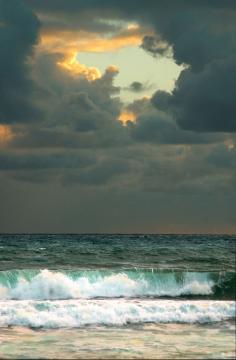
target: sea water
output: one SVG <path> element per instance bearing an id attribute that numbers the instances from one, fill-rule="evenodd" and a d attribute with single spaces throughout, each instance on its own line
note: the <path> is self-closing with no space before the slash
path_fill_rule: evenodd
<path id="1" fill-rule="evenodd" d="M 0 235 L 0 357 L 5 358 L 162 358 L 235 358 L 235 291 L 236 275 L 235 271 L 236 237 L 224 235 L 87 235 L 62 235 Z"/>

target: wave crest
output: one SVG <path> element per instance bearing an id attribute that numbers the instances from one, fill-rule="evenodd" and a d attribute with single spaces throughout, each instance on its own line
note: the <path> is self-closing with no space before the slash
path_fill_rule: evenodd
<path id="1" fill-rule="evenodd" d="M 15 299 L 22 300 L 26 299 L 41 300 L 74 299 L 104 297 L 112 298 L 121 297 L 145 297 L 150 296 L 157 297 L 204 296 L 212 295 L 219 284 L 219 279 L 213 276 L 209 273 L 187 273 L 139 271 L 110 272 L 104 271 L 84 271 L 56 272 L 45 269 L 38 271 L 21 271 L 2 274 L 0 277 L 0 299 Z"/>

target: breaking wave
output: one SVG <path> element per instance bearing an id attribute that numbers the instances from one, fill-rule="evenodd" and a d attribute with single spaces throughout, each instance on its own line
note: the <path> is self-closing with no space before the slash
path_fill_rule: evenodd
<path id="1" fill-rule="evenodd" d="M 72 299 L 110 298 L 125 297 L 129 298 L 162 297 L 203 297 L 219 299 L 234 299 L 235 285 L 235 273 L 180 272 L 172 272 L 148 270 L 132 270 L 120 271 L 96 270 L 84 271 L 80 270 L 59 272 L 59 271 L 43 270 L 18 270 L 4 271 L 0 272 L 0 300 L 14 299 L 19 300 L 55 300 Z"/>

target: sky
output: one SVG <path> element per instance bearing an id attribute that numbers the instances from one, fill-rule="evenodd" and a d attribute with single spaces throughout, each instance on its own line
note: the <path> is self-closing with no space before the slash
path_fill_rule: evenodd
<path id="1" fill-rule="evenodd" d="M 232 0 L 67 0 L 0 0 L 0 231 L 4 233 L 236 233 L 236 89 L 236 2 Z"/>

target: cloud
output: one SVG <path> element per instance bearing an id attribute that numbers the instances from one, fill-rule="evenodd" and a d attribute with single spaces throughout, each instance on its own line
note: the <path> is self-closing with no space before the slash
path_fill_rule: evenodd
<path id="1" fill-rule="evenodd" d="M 94 166 L 87 168 L 83 171 L 71 173 L 66 173 L 63 178 L 63 184 L 67 185 L 72 183 L 76 183 L 85 186 L 90 186 L 94 187 L 103 186 L 108 186 L 115 181 L 119 187 L 119 181 L 121 176 L 125 174 L 129 171 L 129 166 L 128 162 L 124 159 L 116 159 L 107 157 L 109 158 L 98 160 Z"/>
<path id="2" fill-rule="evenodd" d="M 68 57 L 63 59 L 63 61 L 58 61 L 57 64 L 59 66 L 64 70 L 69 72 L 73 75 L 76 76 L 81 75 L 85 77 L 89 80 L 92 81 L 97 79 L 101 77 L 101 73 L 100 72 L 97 68 L 93 67 L 88 67 L 84 65 L 79 63 L 77 59 L 77 52 L 73 52 L 75 53 L 68 54 L 67 56 Z"/>
<path id="3" fill-rule="evenodd" d="M 215 166 L 216 168 L 220 168 L 225 169 L 227 172 L 230 168 L 234 170 L 234 175 L 236 175 L 235 173 L 236 165 L 236 150 L 233 144 L 232 147 L 228 147 L 224 145 L 220 145 L 222 146 L 217 147 L 214 152 L 213 152 L 209 155 L 208 160 L 209 164 Z"/>
<path id="4" fill-rule="evenodd" d="M 176 119 L 179 126 L 186 130 L 212 132 L 234 132 L 236 129 L 234 92 L 236 57 L 236 49 L 234 40 L 236 33 L 234 25 L 236 18 L 236 4 L 228 0 L 223 3 L 206 1 L 205 3 L 201 2 L 195 3 L 190 1 L 188 6 L 184 6 L 180 3 L 179 10 L 171 7 L 166 13 L 162 20 L 158 14 L 154 15 L 153 19 L 155 26 L 161 37 L 171 45 L 173 50 L 173 56 L 177 63 L 183 63 L 189 66 L 182 71 L 171 96 L 166 93 L 166 110 L 169 110 Z M 163 95 L 158 92 L 154 95 L 153 103 L 157 104 L 159 102 L 163 104 Z"/>
<path id="5" fill-rule="evenodd" d="M 160 56 L 170 57 L 171 55 L 171 51 L 169 46 L 168 43 L 163 42 L 159 37 L 155 36 L 145 35 L 142 41 L 141 47 L 155 57 L 159 55 Z"/>
<path id="6" fill-rule="evenodd" d="M 135 81 L 136 82 L 132 82 L 129 87 L 130 90 L 136 92 L 144 91 L 143 90 L 144 87 L 142 83 Z"/>
<path id="7" fill-rule="evenodd" d="M 236 132 L 236 108 L 234 91 L 236 80 L 236 56 L 232 55 L 226 59 L 213 61 L 205 66 L 203 70 L 196 73 L 191 68 L 183 71 L 176 83 L 176 87 L 171 95 L 163 92 L 157 92 L 153 97 L 152 102 L 158 107 L 164 108 L 175 117 L 179 126 L 184 129 L 188 130 L 204 132 Z"/>
<path id="8" fill-rule="evenodd" d="M 11 127 L 7 125 L 1 125 L 0 123 L 0 149 L 2 145 L 3 146 L 4 146 L 10 142 L 14 137 L 14 133 L 12 131 Z"/>
<path id="9" fill-rule="evenodd" d="M 57 66 L 59 56 L 48 54 L 40 54 L 35 58 L 33 76 L 35 82 L 41 90 L 41 92 L 38 102 L 45 112 L 45 117 L 43 123 L 37 124 L 37 123 L 18 128 L 14 128 L 14 138 L 11 142 L 11 146 L 15 148 L 63 148 L 89 148 L 118 146 L 127 142 L 127 137 L 121 124 L 118 120 L 122 105 L 119 99 L 119 88 L 114 85 L 114 78 L 118 73 L 118 68 L 114 66 L 108 67 L 101 77 L 92 81 L 87 78 L 86 74 L 73 74 Z"/>
<path id="10" fill-rule="evenodd" d="M 122 110 L 119 116 L 119 120 L 124 124 L 125 124 L 129 122 L 135 122 L 137 118 L 136 114 L 133 112 L 125 109 L 123 110 Z"/>
<path id="11" fill-rule="evenodd" d="M 223 135 L 199 133 L 189 130 L 185 130 L 179 127 L 172 115 L 169 111 L 169 107 L 166 108 L 166 103 L 172 95 L 160 91 L 152 98 L 152 102 L 145 98 L 142 100 L 135 101 L 127 107 L 128 109 L 135 114 L 135 123 L 128 123 L 131 137 L 138 141 L 149 143 L 158 144 L 209 144 L 213 142 L 217 142 L 225 140 Z M 155 104 L 157 107 L 155 110 Z"/>
<path id="12" fill-rule="evenodd" d="M 113 81 L 118 72 L 117 68 L 113 66 L 107 68 L 103 75 L 91 82 L 86 78 L 75 78 L 69 82 L 70 89 L 62 93 L 57 119 L 68 127 L 80 132 L 96 131 L 100 130 L 106 136 L 110 137 L 113 131 L 119 132 L 120 125 L 116 120 L 120 112 L 121 104 L 119 98 L 114 95 L 119 94 L 119 88 L 114 86 Z"/>
<path id="13" fill-rule="evenodd" d="M 1 50 L 0 65 L 0 123 L 7 124 L 31 121 L 39 117 L 38 111 L 33 104 L 32 99 L 32 94 L 35 90 L 30 73 L 31 69 L 30 62 L 30 57 L 33 51 L 33 46 L 37 43 L 39 30 L 39 22 L 36 17 L 29 8 L 24 6 L 22 2 L 15 0 L 10 1 L 0 0 L 0 21 L 3 25 L 0 28 L 0 46 Z"/>
<path id="14" fill-rule="evenodd" d="M 127 46 L 139 46 L 142 41 L 142 39 L 145 29 L 139 28 L 134 28 L 129 26 L 129 23 L 124 23 L 119 31 L 113 33 L 103 34 L 81 30 L 77 28 L 71 30 L 65 31 L 59 28 L 49 32 L 44 29 L 41 32 L 41 39 L 38 51 L 46 51 L 52 53 L 59 53 L 63 54 L 65 58 L 71 57 L 76 54 L 79 56 L 79 52 L 91 52 L 95 53 L 116 51 Z"/>
<path id="15" fill-rule="evenodd" d="M 124 88 L 124 90 L 125 90 L 136 93 L 141 93 L 151 89 L 152 87 L 152 85 L 150 85 L 147 83 L 142 83 L 138 81 L 133 81 L 135 82 L 132 82 L 129 86 Z"/>
<path id="16" fill-rule="evenodd" d="M 93 157 L 79 154 L 67 153 L 61 152 L 52 154 L 29 154 L 27 153 L 23 154 L 2 152 L 0 155 L 0 170 L 34 170 L 62 168 L 78 168 L 91 165 L 89 164 L 94 161 Z"/>

